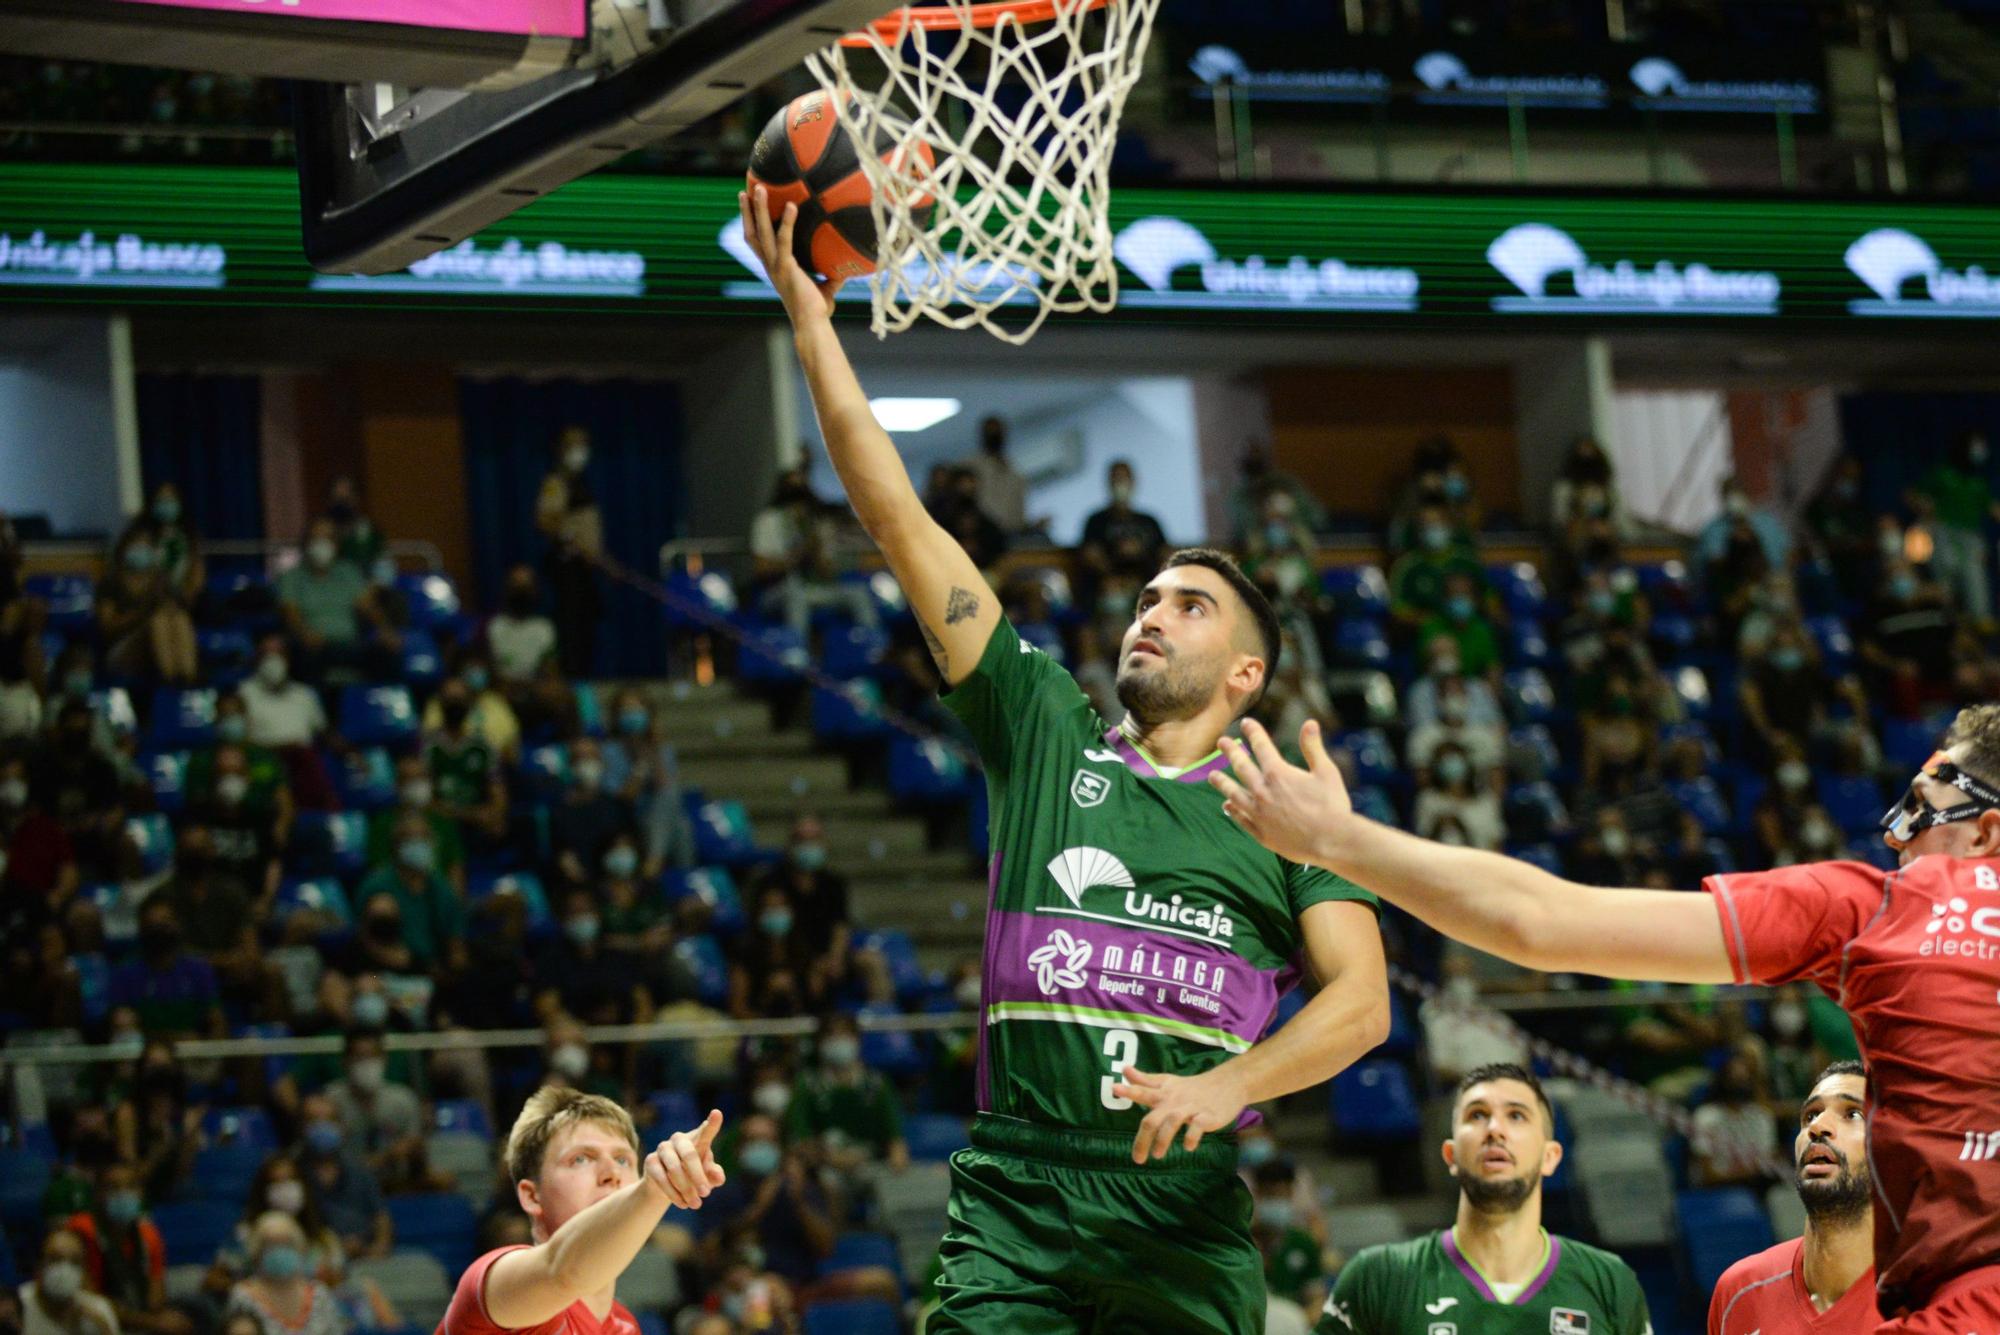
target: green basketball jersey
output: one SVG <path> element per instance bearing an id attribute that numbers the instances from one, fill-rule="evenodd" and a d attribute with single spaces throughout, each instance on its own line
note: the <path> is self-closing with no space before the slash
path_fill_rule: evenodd
<path id="1" fill-rule="evenodd" d="M 1501 1302 L 1486 1279 L 1457 1248 L 1450 1229 L 1411 1241 L 1368 1248 L 1354 1256 L 1339 1274 L 1314 1335 L 1554 1335 L 1651 1335 L 1646 1299 L 1631 1268 L 1610 1253 L 1550 1233 L 1546 1265 L 1511 1302 Z"/>
<path id="2" fill-rule="evenodd" d="M 1000 621 L 975 671 L 945 698 L 969 729 L 987 768 L 991 840 L 977 1097 L 980 1110 L 1070 1129 L 1133 1131 L 1146 1112 L 1111 1091 L 1127 1062 L 1151 1072 L 1194 1075 L 1246 1050 L 1265 1033 L 1283 993 L 1299 981 L 1303 941 L 1297 917 L 1312 904 L 1334 900 L 1375 901 L 1363 890 L 1322 870 L 1287 862 L 1262 847 L 1228 818 L 1205 777 L 1225 764 L 1219 755 L 1174 778 L 1164 777 L 1122 734 L 1103 723 L 1067 671 Z"/>

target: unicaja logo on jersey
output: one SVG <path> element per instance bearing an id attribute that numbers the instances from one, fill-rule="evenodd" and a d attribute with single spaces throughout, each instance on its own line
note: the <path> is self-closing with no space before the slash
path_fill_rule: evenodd
<path id="1" fill-rule="evenodd" d="M 1073 905 L 1080 906 L 1085 891 L 1101 886 L 1130 888 L 1136 885 L 1132 875 L 1119 858 L 1105 850 L 1086 845 L 1063 850 L 1047 864 L 1047 869 Z"/>
<path id="2" fill-rule="evenodd" d="M 1082 988 L 1088 979 L 1086 973 L 1094 948 L 1091 942 L 1074 937 L 1066 930 L 1056 928 L 1047 939 L 1046 943 L 1029 954 L 1028 965 L 1035 970 L 1038 986 L 1044 995 L 1053 995 L 1060 989 Z"/>
<path id="3" fill-rule="evenodd" d="M 1165 924 L 1182 936 L 1198 935 L 1214 940 L 1234 938 L 1234 924 L 1229 915 L 1216 906 L 1187 903 L 1179 893 L 1162 898 L 1138 890 L 1131 872 L 1118 857 L 1100 848 L 1081 846 L 1067 849 L 1050 860 L 1046 868 L 1073 906 L 1081 910 L 1086 891 L 1102 887 L 1126 890 L 1122 907 L 1127 918 Z"/>
<path id="4" fill-rule="evenodd" d="M 1954 896 L 1945 902 L 1933 905 L 1930 919 L 1925 926 L 1926 937 L 1919 949 L 1920 955 L 1970 956 L 1982 960 L 2000 958 L 2000 945 L 1994 940 L 1967 939 L 1960 934 L 1970 931 L 1978 936 L 2000 940 L 2000 908 L 1990 907 L 1972 908 L 1966 899 Z"/>
<path id="5" fill-rule="evenodd" d="M 1977 264 L 1958 271 L 1946 267 L 1924 238 L 1901 228 L 1879 228 L 1864 235 L 1850 245 L 1843 257 L 1850 271 L 1875 293 L 1875 298 L 1849 301 L 1852 314 L 1874 317 L 1926 318 L 1945 317 L 2000 318 L 2000 282 Z M 1909 284 L 1921 278 L 1922 295 L 1905 295 Z"/>
<path id="6" fill-rule="evenodd" d="M 1683 264 L 1662 258 L 1646 268 L 1622 258 L 1607 265 L 1593 263 L 1576 240 L 1562 229 L 1535 221 L 1511 226 L 1488 246 L 1487 259 L 1521 294 L 1494 297 L 1491 308 L 1500 312 L 1726 315 L 1775 315 L 1780 291 L 1780 278 L 1768 271 L 1721 271 L 1699 261 Z M 1554 280 L 1566 276 L 1572 292 L 1562 292 Z"/>

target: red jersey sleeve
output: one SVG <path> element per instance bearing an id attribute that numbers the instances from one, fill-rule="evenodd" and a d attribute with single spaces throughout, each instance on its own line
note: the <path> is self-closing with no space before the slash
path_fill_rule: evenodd
<path id="1" fill-rule="evenodd" d="M 1715 901 L 1735 979 L 1740 983 L 1779 984 L 1801 980 L 1835 986 L 1844 949 L 1880 910 L 1886 895 L 1887 873 L 1862 862 L 1820 862 L 1755 873 L 1708 876 L 1702 884 Z"/>
<path id="2" fill-rule="evenodd" d="M 458 1283 L 446 1313 L 435 1335 L 495 1335 L 510 1328 L 500 1327 L 491 1320 L 485 1308 L 483 1292 L 488 1272 L 498 1259 L 509 1252 L 527 1249 L 519 1244 L 489 1251 L 477 1259 L 464 1273 Z M 535 1332 L 551 1332 L 562 1324 L 562 1314 L 538 1326 L 523 1329 Z"/>

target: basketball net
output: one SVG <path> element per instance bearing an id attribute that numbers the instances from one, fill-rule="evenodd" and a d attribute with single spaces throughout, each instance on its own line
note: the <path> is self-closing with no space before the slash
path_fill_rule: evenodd
<path id="1" fill-rule="evenodd" d="M 872 211 L 879 241 L 878 267 L 871 278 L 872 328 L 879 338 L 908 328 L 923 316 L 954 329 L 978 325 L 1011 344 L 1026 343 L 1051 312 L 1108 311 L 1116 304 L 1117 281 L 1108 216 L 1110 162 L 1122 107 L 1138 76 L 1159 0 L 1060 0 L 1013 6 L 946 0 L 935 7 L 901 10 L 807 60 L 807 66 L 829 93 L 873 190 Z M 934 199 L 936 206 L 927 223 L 914 210 Z M 917 143 L 929 145 L 934 164 L 926 165 Z"/>

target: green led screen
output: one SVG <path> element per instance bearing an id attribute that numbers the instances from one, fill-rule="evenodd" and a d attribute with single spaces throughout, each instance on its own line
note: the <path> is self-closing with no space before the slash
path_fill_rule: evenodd
<path id="1" fill-rule="evenodd" d="M 1122 273 L 1119 321 L 1205 317 L 1239 323 L 1280 317 L 1320 325 L 1502 327 L 1575 324 L 1780 323 L 1837 329 L 1907 319 L 1946 323 L 2000 319 L 2000 210 L 1937 204 L 1568 197 L 1130 188 L 1115 193 L 1111 216 Z M 581 180 L 402 274 L 367 279 L 315 274 L 299 253 L 296 180 L 281 169 L 0 164 L 0 301 L 138 306 L 161 304 L 414 307 L 478 310 L 626 310 L 681 315 L 768 310 L 772 297 L 735 236 L 735 183 L 718 179 L 600 176 Z M 865 286 L 851 283 L 848 294 L 865 307 Z"/>

